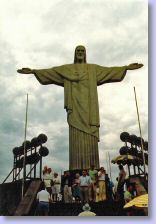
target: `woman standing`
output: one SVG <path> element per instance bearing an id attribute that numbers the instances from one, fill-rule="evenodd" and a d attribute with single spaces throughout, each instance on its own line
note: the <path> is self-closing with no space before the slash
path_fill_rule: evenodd
<path id="1" fill-rule="evenodd" d="M 74 197 L 76 202 L 80 202 L 80 174 L 78 173 L 75 174 L 74 184 L 72 185 L 73 191 L 73 197 Z"/>
<path id="2" fill-rule="evenodd" d="M 106 173 L 104 167 L 101 167 L 98 173 L 98 178 L 99 192 L 99 201 L 103 201 L 106 200 L 106 188 L 105 175 Z"/>
<path id="3" fill-rule="evenodd" d="M 46 170 L 46 166 L 43 171 L 43 180 L 47 191 L 48 191 L 51 197 L 51 192 L 52 194 L 51 189 L 51 184 L 53 180 L 53 173 L 51 168 L 47 168 Z"/>

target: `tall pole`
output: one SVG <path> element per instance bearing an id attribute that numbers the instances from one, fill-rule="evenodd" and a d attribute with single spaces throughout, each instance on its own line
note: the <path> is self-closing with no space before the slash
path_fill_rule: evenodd
<path id="1" fill-rule="evenodd" d="M 108 151 L 108 154 L 109 166 L 110 178 L 112 182 L 111 168 L 110 153 Z"/>
<path id="2" fill-rule="evenodd" d="M 141 140 L 141 148 L 143 159 L 144 174 L 145 176 L 146 174 L 146 169 L 145 162 L 144 149 L 143 145 L 142 134 L 140 120 L 139 112 L 137 100 L 136 91 L 134 86 L 134 92 L 136 105 L 137 113 L 138 121 L 139 129 Z"/>
<path id="3" fill-rule="evenodd" d="M 28 110 L 28 95 L 27 93 L 26 106 L 25 121 L 25 125 L 24 140 L 24 150 L 23 165 L 23 172 L 22 187 L 22 199 L 24 196 L 25 187 L 26 175 L 26 142 L 27 128 L 27 124 Z"/>
<path id="4" fill-rule="evenodd" d="M 106 151 L 106 160 L 107 170 L 107 174 L 109 172 L 108 161 L 108 155 Z"/>

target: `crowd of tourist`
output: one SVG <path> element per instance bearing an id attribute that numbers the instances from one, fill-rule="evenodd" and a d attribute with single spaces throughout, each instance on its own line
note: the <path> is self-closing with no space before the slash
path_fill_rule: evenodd
<path id="1" fill-rule="evenodd" d="M 78 172 L 73 174 L 68 171 L 64 171 L 64 174 L 61 176 L 58 175 L 58 173 L 53 171 L 52 169 L 45 166 L 43 170 L 43 183 L 44 185 L 40 192 L 36 195 L 39 202 L 39 208 L 43 208 L 40 210 L 44 210 L 43 207 L 45 207 L 45 214 L 47 214 L 48 204 L 50 202 L 54 203 L 58 202 L 71 203 L 82 203 L 83 208 L 87 209 L 88 203 L 95 202 L 101 202 L 106 200 L 123 201 L 126 203 L 133 199 L 135 195 L 135 189 L 131 185 L 127 185 L 127 187 L 125 190 L 125 185 L 126 173 L 122 165 L 119 165 L 119 175 L 116 179 L 116 182 L 114 183 L 111 181 L 103 166 L 99 170 L 95 169 L 94 165 L 91 165 L 90 170 L 84 170 L 80 173 Z M 89 206 L 87 211 L 89 211 Z M 83 213 L 82 215 L 87 214 Z"/>
<path id="2" fill-rule="evenodd" d="M 64 170 L 64 174 L 61 176 L 58 175 L 58 173 L 53 171 L 52 169 L 45 166 L 43 170 L 43 180 L 45 187 L 51 198 L 51 201 L 54 202 L 62 201 L 66 203 L 70 203 L 75 202 L 84 204 L 91 202 L 98 202 L 108 200 L 119 200 L 124 199 L 124 186 L 125 182 L 126 174 L 122 165 L 119 165 L 119 175 L 116 179 L 115 185 L 110 179 L 103 166 L 98 170 L 94 168 L 92 164 L 89 170 L 84 170 L 80 173 L 78 172 L 74 174 Z"/>

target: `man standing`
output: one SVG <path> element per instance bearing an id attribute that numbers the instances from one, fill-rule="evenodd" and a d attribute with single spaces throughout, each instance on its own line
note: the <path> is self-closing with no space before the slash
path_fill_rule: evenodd
<path id="1" fill-rule="evenodd" d="M 99 154 L 98 150 L 99 134 L 100 121 L 99 116 L 99 110 L 98 97 L 97 86 L 107 83 L 118 82 L 123 80 L 126 74 L 127 70 L 132 70 L 141 68 L 144 65 L 136 63 L 127 66 L 113 67 L 107 67 L 101 66 L 94 64 L 88 64 L 86 60 L 86 50 L 84 46 L 76 46 L 75 53 L 74 64 L 68 64 L 48 69 L 37 69 L 23 68 L 18 70 L 19 73 L 30 74 L 34 74 L 37 79 L 40 83 L 44 85 L 51 84 L 55 84 L 64 87 L 64 107 L 67 112 L 67 118 L 69 126 L 69 170 L 84 169 L 88 169 L 93 162 L 96 169 L 99 169 Z"/>
<path id="2" fill-rule="evenodd" d="M 87 175 L 87 170 L 83 170 L 82 172 L 82 176 L 80 178 L 80 193 L 81 203 L 83 204 L 88 203 L 89 197 L 89 188 L 91 184 L 91 180 L 90 176 Z"/>
<path id="3" fill-rule="evenodd" d="M 127 189 L 124 193 L 124 198 L 125 204 L 126 204 L 131 201 L 134 197 L 132 194 L 133 188 L 133 186 L 132 185 L 128 185 L 127 188 Z M 127 209 L 127 216 L 133 216 L 134 214 L 134 212 L 132 208 L 130 207 L 131 208 Z"/>
<path id="4" fill-rule="evenodd" d="M 124 192 L 124 196 L 125 204 L 126 204 L 133 199 L 132 191 L 133 189 L 132 185 L 130 185 L 126 188 L 128 189 Z"/>
<path id="5" fill-rule="evenodd" d="M 58 175 L 58 173 L 54 173 L 53 183 L 52 188 L 52 197 L 54 202 L 58 201 L 58 196 L 60 192 L 61 179 L 60 178 Z"/>
<path id="6" fill-rule="evenodd" d="M 117 193 L 118 181 L 118 177 L 116 177 L 116 180 L 114 184 L 113 195 L 114 193 L 114 199 L 117 200 L 118 200 L 118 195 L 117 197 L 118 194 Z"/>
<path id="7" fill-rule="evenodd" d="M 72 179 L 70 175 L 70 172 L 68 171 L 64 171 L 64 176 L 63 174 L 61 185 L 62 183 L 62 187 L 61 187 L 63 191 L 64 202 L 67 203 L 71 203 L 72 201 L 72 188 L 71 190 L 72 186 Z"/>
<path id="8" fill-rule="evenodd" d="M 94 201 L 95 203 L 96 199 L 96 189 L 97 175 L 98 171 L 96 170 L 94 165 L 92 164 L 90 169 L 89 170 L 89 175 L 91 179 L 91 184 L 89 190 L 89 199 L 90 201 Z"/>
<path id="9" fill-rule="evenodd" d="M 51 200 L 50 195 L 45 189 L 44 181 L 43 183 L 42 181 L 41 187 L 41 191 L 38 192 L 37 197 L 37 201 L 39 202 L 38 207 L 38 209 L 39 215 L 44 216 L 48 216 L 49 208 L 49 203 Z"/>
<path id="10" fill-rule="evenodd" d="M 119 172 L 118 183 L 117 192 L 119 196 L 119 199 L 122 200 L 124 199 L 124 187 L 126 175 L 126 173 L 123 166 L 121 165 L 117 166 L 119 167 Z"/>

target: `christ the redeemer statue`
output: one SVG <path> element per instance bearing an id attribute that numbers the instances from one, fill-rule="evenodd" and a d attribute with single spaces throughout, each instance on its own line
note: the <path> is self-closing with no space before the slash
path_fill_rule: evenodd
<path id="1" fill-rule="evenodd" d="M 86 169 L 90 168 L 91 164 L 95 164 L 95 168 L 99 168 L 99 154 L 98 150 L 99 132 L 100 123 L 99 118 L 99 108 L 98 101 L 97 86 L 107 83 L 116 82 L 122 81 L 126 74 L 127 70 L 132 70 L 141 68 L 144 65 L 136 63 L 127 66 L 117 67 L 105 67 L 94 64 L 88 64 L 86 61 L 86 50 L 84 46 L 77 46 L 75 50 L 75 56 L 73 64 L 68 64 L 60 66 L 47 69 L 37 69 L 23 68 L 18 70 L 19 73 L 30 74 L 34 74 L 38 81 L 43 85 L 54 84 L 64 87 L 64 107 L 67 112 L 67 119 L 69 126 L 69 170 L 82 169 Z"/>

